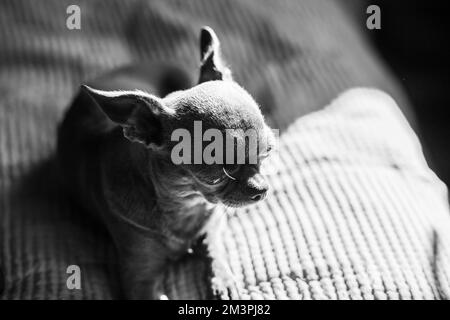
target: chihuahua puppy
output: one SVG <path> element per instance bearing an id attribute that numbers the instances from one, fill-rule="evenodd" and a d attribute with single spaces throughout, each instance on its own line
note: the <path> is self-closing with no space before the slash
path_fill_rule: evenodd
<path id="1" fill-rule="evenodd" d="M 187 252 L 211 220 L 217 204 L 235 207 L 251 204 L 263 199 L 268 189 L 268 184 L 259 171 L 261 162 L 273 145 L 272 132 L 266 124 L 257 104 L 249 94 L 233 80 L 231 73 L 222 60 L 219 40 L 211 28 L 203 27 L 200 36 L 201 65 L 198 84 L 190 88 L 188 78 L 178 74 L 169 81 L 174 89 L 182 89 L 166 95 L 154 79 L 155 75 L 161 79 L 161 72 L 144 75 L 148 70 L 143 67 L 125 68 L 82 86 L 59 128 L 58 135 L 58 155 L 60 168 L 65 184 L 82 205 L 91 212 L 96 213 L 108 229 L 117 247 L 123 288 L 127 298 L 136 299 L 156 298 L 155 285 L 156 278 L 169 260 L 176 259 Z M 171 156 L 176 143 L 172 135 L 175 130 L 180 129 L 193 133 L 197 121 L 202 122 L 202 133 L 211 128 L 224 132 L 231 128 L 236 139 L 246 139 L 241 134 L 250 128 L 258 133 L 258 152 L 256 163 L 195 163 L 175 164 Z M 203 140 L 200 147 L 206 147 Z M 224 148 L 224 154 L 230 151 Z"/>

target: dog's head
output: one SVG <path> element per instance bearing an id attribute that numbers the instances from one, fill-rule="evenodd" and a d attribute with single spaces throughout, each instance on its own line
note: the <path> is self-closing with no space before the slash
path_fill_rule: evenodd
<path id="1" fill-rule="evenodd" d="M 175 165 L 180 166 L 186 177 L 191 179 L 193 188 L 202 193 L 207 200 L 214 203 L 221 202 L 229 206 L 240 206 L 256 202 L 264 198 L 268 189 L 268 184 L 260 172 L 261 163 L 271 150 L 275 144 L 273 132 L 265 123 L 258 105 L 248 93 L 233 80 L 229 69 L 222 60 L 219 41 L 212 28 L 204 27 L 201 32 L 200 40 L 201 62 L 199 84 L 187 90 L 173 92 L 162 99 L 141 91 L 118 91 L 106 92 L 83 86 L 111 120 L 122 126 L 125 137 L 131 141 L 143 144 L 153 153 L 164 157 Z"/>

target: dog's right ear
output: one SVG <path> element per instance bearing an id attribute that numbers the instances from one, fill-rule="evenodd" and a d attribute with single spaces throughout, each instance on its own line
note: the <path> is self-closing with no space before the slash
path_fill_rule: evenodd
<path id="1" fill-rule="evenodd" d="M 161 100 L 154 96 L 145 93 L 138 90 L 134 91 L 109 91 L 97 90 L 82 84 L 81 90 L 87 93 L 111 120 L 123 128 L 124 136 L 131 141 L 141 143 L 148 147 L 157 148 L 163 145 L 163 131 L 161 117 L 164 114 L 170 112 L 162 104 Z"/>
<path id="2" fill-rule="evenodd" d="M 200 72 L 199 83 L 216 80 L 232 80 L 231 73 L 230 69 L 226 66 L 221 56 L 220 42 L 218 38 L 213 29 L 207 26 L 203 26 L 201 30 L 200 37 L 200 53 L 201 63 Z"/>

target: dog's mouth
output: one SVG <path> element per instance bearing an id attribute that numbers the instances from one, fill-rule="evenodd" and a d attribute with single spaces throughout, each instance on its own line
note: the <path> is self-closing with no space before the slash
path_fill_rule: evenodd
<path id="1" fill-rule="evenodd" d="M 212 194 L 205 195 L 205 198 L 212 203 L 221 203 L 228 207 L 237 208 L 247 206 L 256 202 L 253 200 L 247 199 L 244 197 L 240 198 L 238 193 L 236 193 L 236 184 L 231 180 L 225 183 L 225 185 L 215 192 L 210 193 Z M 210 201 L 208 197 L 211 199 Z"/>
<path id="2" fill-rule="evenodd" d="M 224 197 L 213 195 L 204 195 L 204 198 L 209 202 L 213 204 L 217 204 L 221 203 L 227 207 L 237 208 L 245 206 L 255 202 L 247 201 L 243 201 L 235 199 L 231 197 Z"/>
<path id="3" fill-rule="evenodd" d="M 245 202 L 233 200 L 226 199 L 221 201 L 226 207 L 237 208 L 243 207 L 250 204 L 254 202 Z"/>
<path id="4" fill-rule="evenodd" d="M 249 199 L 243 195 L 242 195 L 236 190 L 238 186 L 237 185 L 236 180 L 227 177 L 227 176 L 218 183 L 214 184 L 210 184 L 207 182 L 201 180 L 192 173 L 191 174 L 196 182 L 198 190 L 209 203 L 216 204 L 221 203 L 228 207 L 237 208 L 246 206 L 258 202 L 253 199 Z"/>
<path id="5" fill-rule="evenodd" d="M 221 203 L 228 207 L 237 208 L 243 207 L 246 206 L 257 203 L 258 201 L 251 200 L 247 199 L 237 199 L 233 197 L 229 196 L 227 197 L 225 197 L 220 200 Z"/>

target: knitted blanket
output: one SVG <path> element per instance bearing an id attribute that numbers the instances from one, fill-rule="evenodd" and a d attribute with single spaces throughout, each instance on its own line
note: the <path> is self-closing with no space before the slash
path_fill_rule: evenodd
<path id="1" fill-rule="evenodd" d="M 279 159 L 271 164 L 279 172 L 268 176 L 273 190 L 267 200 L 252 207 L 229 212 L 228 226 L 212 245 L 213 288 L 221 298 L 244 299 L 450 299 L 450 219 L 446 187 L 426 165 L 419 142 L 393 100 L 381 91 L 370 89 L 353 89 L 341 95 L 325 109 L 295 121 L 280 137 Z M 174 287 L 175 281 L 166 281 L 165 290 L 169 298 L 203 298 L 205 293 L 201 290 L 208 285 L 201 273 L 185 273 L 175 266 L 166 273 L 166 280 L 184 276 L 183 286 Z M 224 257 L 234 277 L 232 282 L 221 272 Z M 190 270 L 196 263 L 184 262 Z"/>
<path id="2" fill-rule="evenodd" d="M 196 78 L 198 62 L 198 31 L 202 25 L 212 25 L 221 39 L 225 57 L 234 71 L 234 76 L 256 99 L 263 109 L 272 127 L 282 129 L 281 167 L 278 175 L 271 178 L 274 194 L 263 203 L 231 218 L 222 236 L 222 246 L 211 247 L 210 260 L 200 257 L 188 257 L 169 267 L 161 282 L 169 298 L 209 298 L 214 291 L 222 298 L 286 297 L 291 298 L 352 297 L 439 297 L 438 288 L 449 284 L 442 272 L 433 273 L 449 256 L 436 255 L 446 223 L 437 223 L 446 213 L 440 185 L 424 164 L 411 130 L 396 130 L 404 139 L 399 142 L 381 128 L 379 135 L 366 133 L 372 122 L 364 114 L 352 115 L 330 110 L 303 120 L 298 118 L 321 108 L 345 89 L 355 86 L 371 86 L 380 88 L 392 95 L 409 119 L 413 118 L 400 91 L 359 31 L 360 27 L 337 2 L 318 0 L 175 1 L 61 0 L 5 0 L 0 3 L 0 207 L 0 299 L 108 299 L 120 297 L 114 248 L 106 231 L 69 200 L 57 183 L 53 158 L 57 125 L 81 82 L 107 70 L 129 63 L 162 61 L 182 65 Z M 215 255 L 224 252 L 236 281 L 230 286 L 222 280 L 215 267 Z M 75 3 L 81 8 L 81 31 L 66 28 L 66 8 Z M 81 290 L 70 290 L 66 285 L 68 265 L 78 265 L 81 271 Z M 381 124 L 381 116 L 374 116 L 373 122 Z"/>

